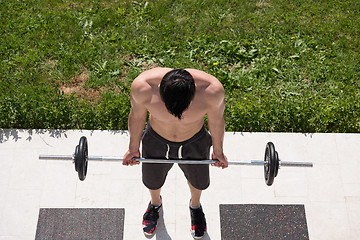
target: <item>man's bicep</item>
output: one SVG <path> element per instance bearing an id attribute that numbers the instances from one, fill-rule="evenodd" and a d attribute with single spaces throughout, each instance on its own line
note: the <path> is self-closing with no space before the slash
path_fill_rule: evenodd
<path id="1" fill-rule="evenodd" d="M 222 86 L 220 86 L 215 89 L 209 98 L 208 103 L 208 117 L 218 118 L 222 118 L 225 108 L 225 98 L 224 94 L 225 94 L 224 90 Z"/>
<path id="2" fill-rule="evenodd" d="M 209 121 L 218 121 L 223 119 L 224 112 L 225 108 L 225 101 L 223 100 L 219 102 L 209 106 L 209 111 L 208 109 L 207 116 Z"/>
<path id="3" fill-rule="evenodd" d="M 147 114 L 147 109 L 144 103 L 141 101 L 139 101 L 143 99 L 139 98 L 141 99 L 134 97 L 134 96 L 132 93 L 130 97 L 131 107 L 131 112 L 133 115 L 137 117 L 141 117 Z"/>
<path id="4" fill-rule="evenodd" d="M 131 85 L 130 100 L 132 111 L 133 113 L 141 115 L 147 114 L 147 109 L 145 105 L 146 102 L 149 97 L 149 93 L 151 90 L 146 82 L 138 77 L 138 78 L 134 80 L 133 84 Z"/>

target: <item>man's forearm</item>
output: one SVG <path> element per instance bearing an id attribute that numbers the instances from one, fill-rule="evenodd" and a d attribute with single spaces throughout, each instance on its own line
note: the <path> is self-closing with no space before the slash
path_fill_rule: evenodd
<path id="1" fill-rule="evenodd" d="M 146 113 L 145 115 L 137 116 L 131 111 L 129 115 L 128 122 L 128 128 L 130 135 L 130 137 L 129 150 L 133 152 L 138 151 L 140 146 L 140 143 L 142 135 L 146 122 Z"/>
<path id="2" fill-rule="evenodd" d="M 208 121 L 209 130 L 211 134 L 213 143 L 213 152 L 217 154 L 223 154 L 223 144 L 225 128 L 225 122 L 223 118 L 222 118 L 215 121 Z"/>

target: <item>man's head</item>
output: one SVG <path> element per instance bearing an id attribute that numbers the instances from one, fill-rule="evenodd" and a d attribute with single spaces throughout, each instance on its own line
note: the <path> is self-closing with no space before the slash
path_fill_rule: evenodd
<path id="1" fill-rule="evenodd" d="M 167 108 L 168 112 L 180 119 L 181 119 L 183 113 L 189 106 L 194 97 L 195 93 L 195 83 L 193 78 L 190 73 L 183 69 L 176 69 L 168 72 L 162 79 L 160 86 L 160 95 L 165 104 L 166 108 Z"/>

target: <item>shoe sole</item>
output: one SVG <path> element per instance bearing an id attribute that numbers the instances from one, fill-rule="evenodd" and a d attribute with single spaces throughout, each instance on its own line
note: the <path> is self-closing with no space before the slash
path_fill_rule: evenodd
<path id="1" fill-rule="evenodd" d="M 143 231 L 144 235 L 148 238 L 149 237 L 153 237 L 155 235 L 157 228 L 157 227 L 156 225 L 154 232 L 152 233 L 150 233 Z"/>
<path id="2" fill-rule="evenodd" d="M 149 233 L 143 232 L 146 238 L 151 238 L 155 235 L 156 231 L 153 232 L 155 233 Z"/>
<path id="3" fill-rule="evenodd" d="M 205 232 L 203 236 L 199 237 L 193 236 L 195 235 L 191 232 L 193 231 L 191 230 L 190 229 L 191 235 L 193 238 L 193 239 L 198 240 L 203 239 L 203 237 L 205 236 Z"/>

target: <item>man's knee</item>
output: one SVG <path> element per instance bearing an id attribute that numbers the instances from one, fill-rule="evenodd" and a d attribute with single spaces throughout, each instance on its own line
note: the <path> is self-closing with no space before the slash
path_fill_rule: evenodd
<path id="1" fill-rule="evenodd" d="M 156 190 L 162 187 L 166 179 L 168 171 L 170 170 L 173 165 L 173 164 L 152 163 L 142 163 L 142 177 L 143 183 L 148 189 L 152 190 Z"/>

